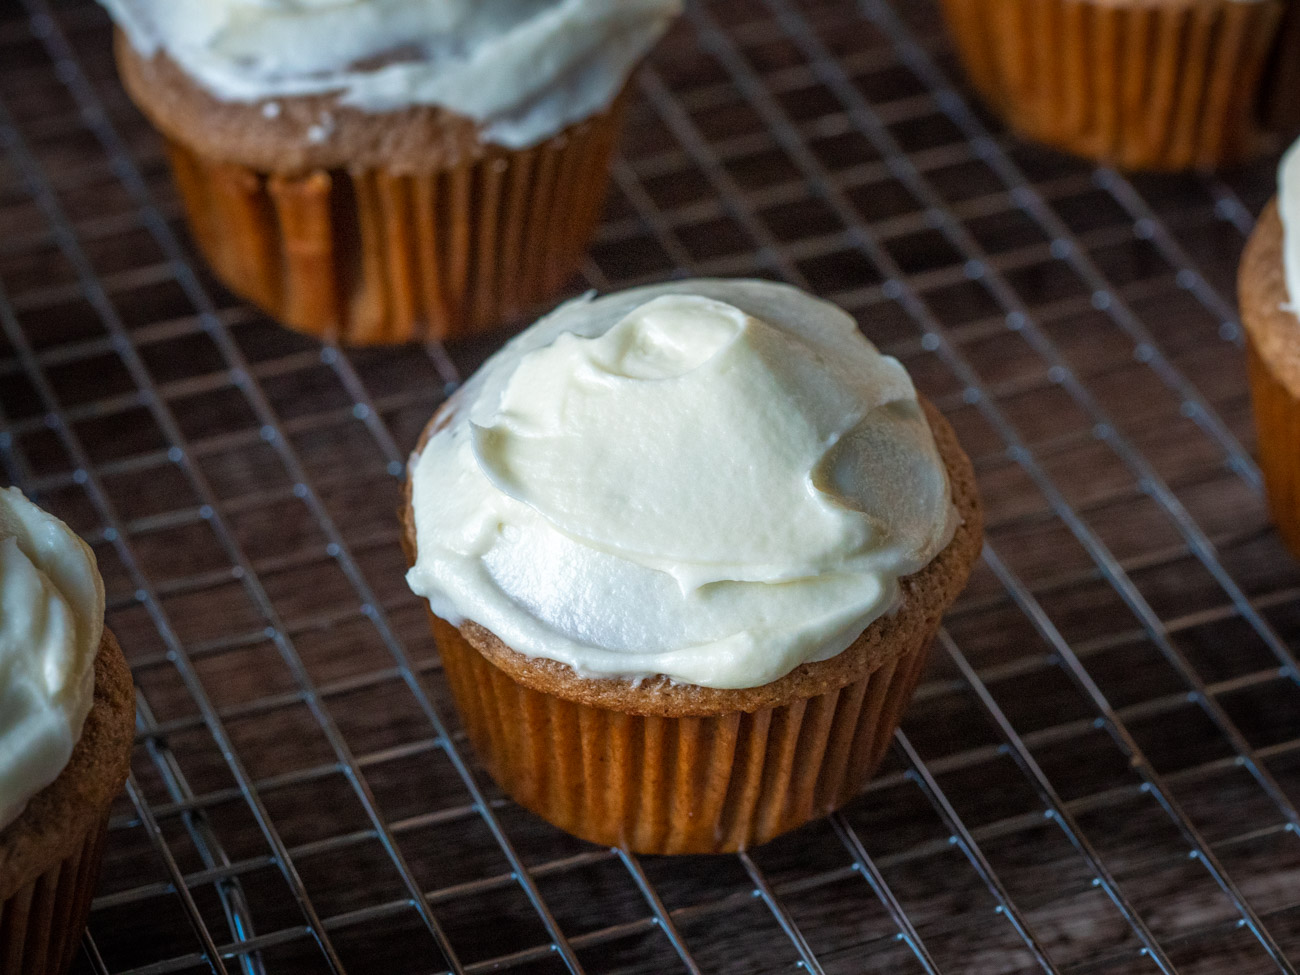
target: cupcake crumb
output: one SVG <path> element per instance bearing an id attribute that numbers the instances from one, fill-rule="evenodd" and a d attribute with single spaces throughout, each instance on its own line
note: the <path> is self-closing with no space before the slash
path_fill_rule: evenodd
<path id="1" fill-rule="evenodd" d="M 310 143 L 315 144 L 323 143 L 333 134 L 335 127 L 334 117 L 327 112 L 321 115 L 318 123 L 309 127 L 307 131 L 307 138 Z"/>

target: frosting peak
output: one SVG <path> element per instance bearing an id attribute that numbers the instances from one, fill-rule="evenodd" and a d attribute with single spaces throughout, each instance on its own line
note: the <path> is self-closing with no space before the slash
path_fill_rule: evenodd
<path id="1" fill-rule="evenodd" d="M 448 423 L 431 437 L 412 469 L 418 560 L 408 579 L 439 615 L 454 622 L 476 620 L 520 653 L 562 661 L 586 676 L 641 677 L 660 673 L 684 682 L 723 688 L 759 686 L 806 662 L 835 656 L 897 601 L 899 578 L 923 568 L 949 541 L 956 526 L 947 475 L 907 374 L 895 360 L 879 355 L 845 313 L 792 288 L 758 281 L 691 281 L 571 302 L 533 326 L 490 360 L 460 392 Z"/>
<path id="2" fill-rule="evenodd" d="M 515 148 L 532 145 L 608 107 L 635 66 L 681 10 L 682 0 L 101 0 L 142 56 L 165 52 L 216 98 L 237 103 L 303 95 L 337 94 L 344 105 L 371 112 L 385 112 L 413 105 L 439 105 L 483 124 L 485 139 Z"/>
<path id="3" fill-rule="evenodd" d="M 102 637 L 105 595 L 93 553 L 67 526 L 29 502 L 20 492 L 12 488 L 0 491 L 0 829 L 12 822 L 35 794 L 53 782 L 67 764 L 93 702 L 94 661 Z"/>

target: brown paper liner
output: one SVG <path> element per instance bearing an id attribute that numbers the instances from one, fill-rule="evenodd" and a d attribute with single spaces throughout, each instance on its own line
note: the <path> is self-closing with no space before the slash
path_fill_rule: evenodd
<path id="1" fill-rule="evenodd" d="M 0 975 L 63 975 L 73 964 L 88 919 L 100 869 L 109 816 L 106 809 L 103 817 L 86 835 L 76 850 L 59 863 L 0 903 Z"/>
<path id="2" fill-rule="evenodd" d="M 822 695 L 751 713 L 738 711 L 703 717 L 639 716 L 565 700 L 518 683 L 477 651 L 454 626 L 435 617 L 434 629 L 448 681 L 471 742 L 493 777 L 516 802 L 562 829 L 586 840 L 649 854 L 728 853 L 759 844 L 841 807 L 860 791 L 883 758 L 922 671 L 934 631 L 859 681 Z"/>
<path id="3" fill-rule="evenodd" d="M 1247 337 L 1247 356 L 1254 417 L 1257 431 L 1259 461 L 1264 476 L 1271 513 L 1280 534 L 1292 553 L 1300 559 L 1300 401 L 1276 378 L 1260 356 L 1252 341 Z"/>
<path id="4" fill-rule="evenodd" d="M 1262 78 L 1285 7 L 1281 0 L 1247 3 L 1224 0 L 1129 0 L 942 0 L 951 31 L 972 83 L 1022 135 L 1061 149 L 1127 168 L 1169 170 L 1220 165 L 1242 160 L 1255 151 L 1259 135 L 1257 113 Z"/>
<path id="5" fill-rule="evenodd" d="M 579 266 L 599 220 L 622 112 L 621 100 L 612 108 L 531 149 L 513 151 L 489 146 L 481 157 L 423 174 L 400 174 L 377 170 L 317 170 L 293 174 L 260 172 L 241 165 L 207 159 L 171 138 L 167 151 L 193 234 L 204 256 L 226 285 L 286 325 L 316 337 L 352 344 L 390 344 L 430 338 L 448 340 L 495 328 L 559 291 Z"/>

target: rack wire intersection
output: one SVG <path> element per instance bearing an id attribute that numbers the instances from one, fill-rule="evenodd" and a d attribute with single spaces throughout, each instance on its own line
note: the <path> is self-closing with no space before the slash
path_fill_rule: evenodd
<path id="1" fill-rule="evenodd" d="M 1233 292 L 1236 259 L 1271 188 L 1274 157 L 1224 177 L 1131 177 L 1018 144 L 969 95 L 930 0 L 699 0 L 642 73 L 606 222 L 576 290 L 622 288 L 675 275 L 761 275 L 787 280 L 841 303 L 949 415 L 976 462 L 989 513 L 988 548 L 969 590 L 951 614 L 889 761 L 864 796 L 838 815 L 736 858 L 647 859 L 574 841 L 513 806 L 478 768 L 456 723 L 420 604 L 404 587 L 394 514 L 405 455 L 436 406 L 500 340 L 361 352 L 319 346 L 285 332 L 217 287 L 192 252 L 156 139 L 113 78 L 107 17 L 90 0 L 24 0 L 0 8 L 0 478 L 34 494 L 93 542 L 109 587 L 109 622 L 128 651 L 140 692 L 134 772 L 112 823 L 106 872 L 77 971 L 117 975 L 309 973 L 660 972 L 1294 972 L 1300 959 L 1300 574 L 1268 525 L 1252 438 Z"/>

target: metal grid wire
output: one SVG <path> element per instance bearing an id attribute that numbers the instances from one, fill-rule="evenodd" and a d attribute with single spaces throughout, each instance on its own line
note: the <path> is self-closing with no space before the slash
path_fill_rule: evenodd
<path id="1" fill-rule="evenodd" d="M 971 587 L 952 612 L 885 770 L 845 812 L 740 857 L 646 859 L 573 841 L 504 800 L 464 747 L 419 603 L 405 590 L 394 515 L 405 454 L 436 405 L 504 336 L 460 346 L 352 352 L 322 347 L 282 331 L 215 285 L 191 251 L 156 140 L 112 76 L 107 17 L 88 0 L 0 3 L 0 472 L 64 517 L 94 543 L 109 587 L 109 621 L 129 655 L 140 692 L 134 773 L 112 823 L 106 871 L 78 970 L 101 973 L 770 972 L 1293 972 L 1300 957 L 1300 667 L 1300 574 L 1268 527 L 1251 437 L 1231 279 L 1252 215 L 1272 191 L 1271 158 L 1229 177 L 1129 177 L 1018 144 L 969 97 L 930 0 L 699 0 L 643 72 L 606 223 L 577 288 L 615 289 L 674 275 L 766 275 L 796 283 L 844 305 L 948 414 L 976 462 L 989 514 L 988 545 Z"/>

